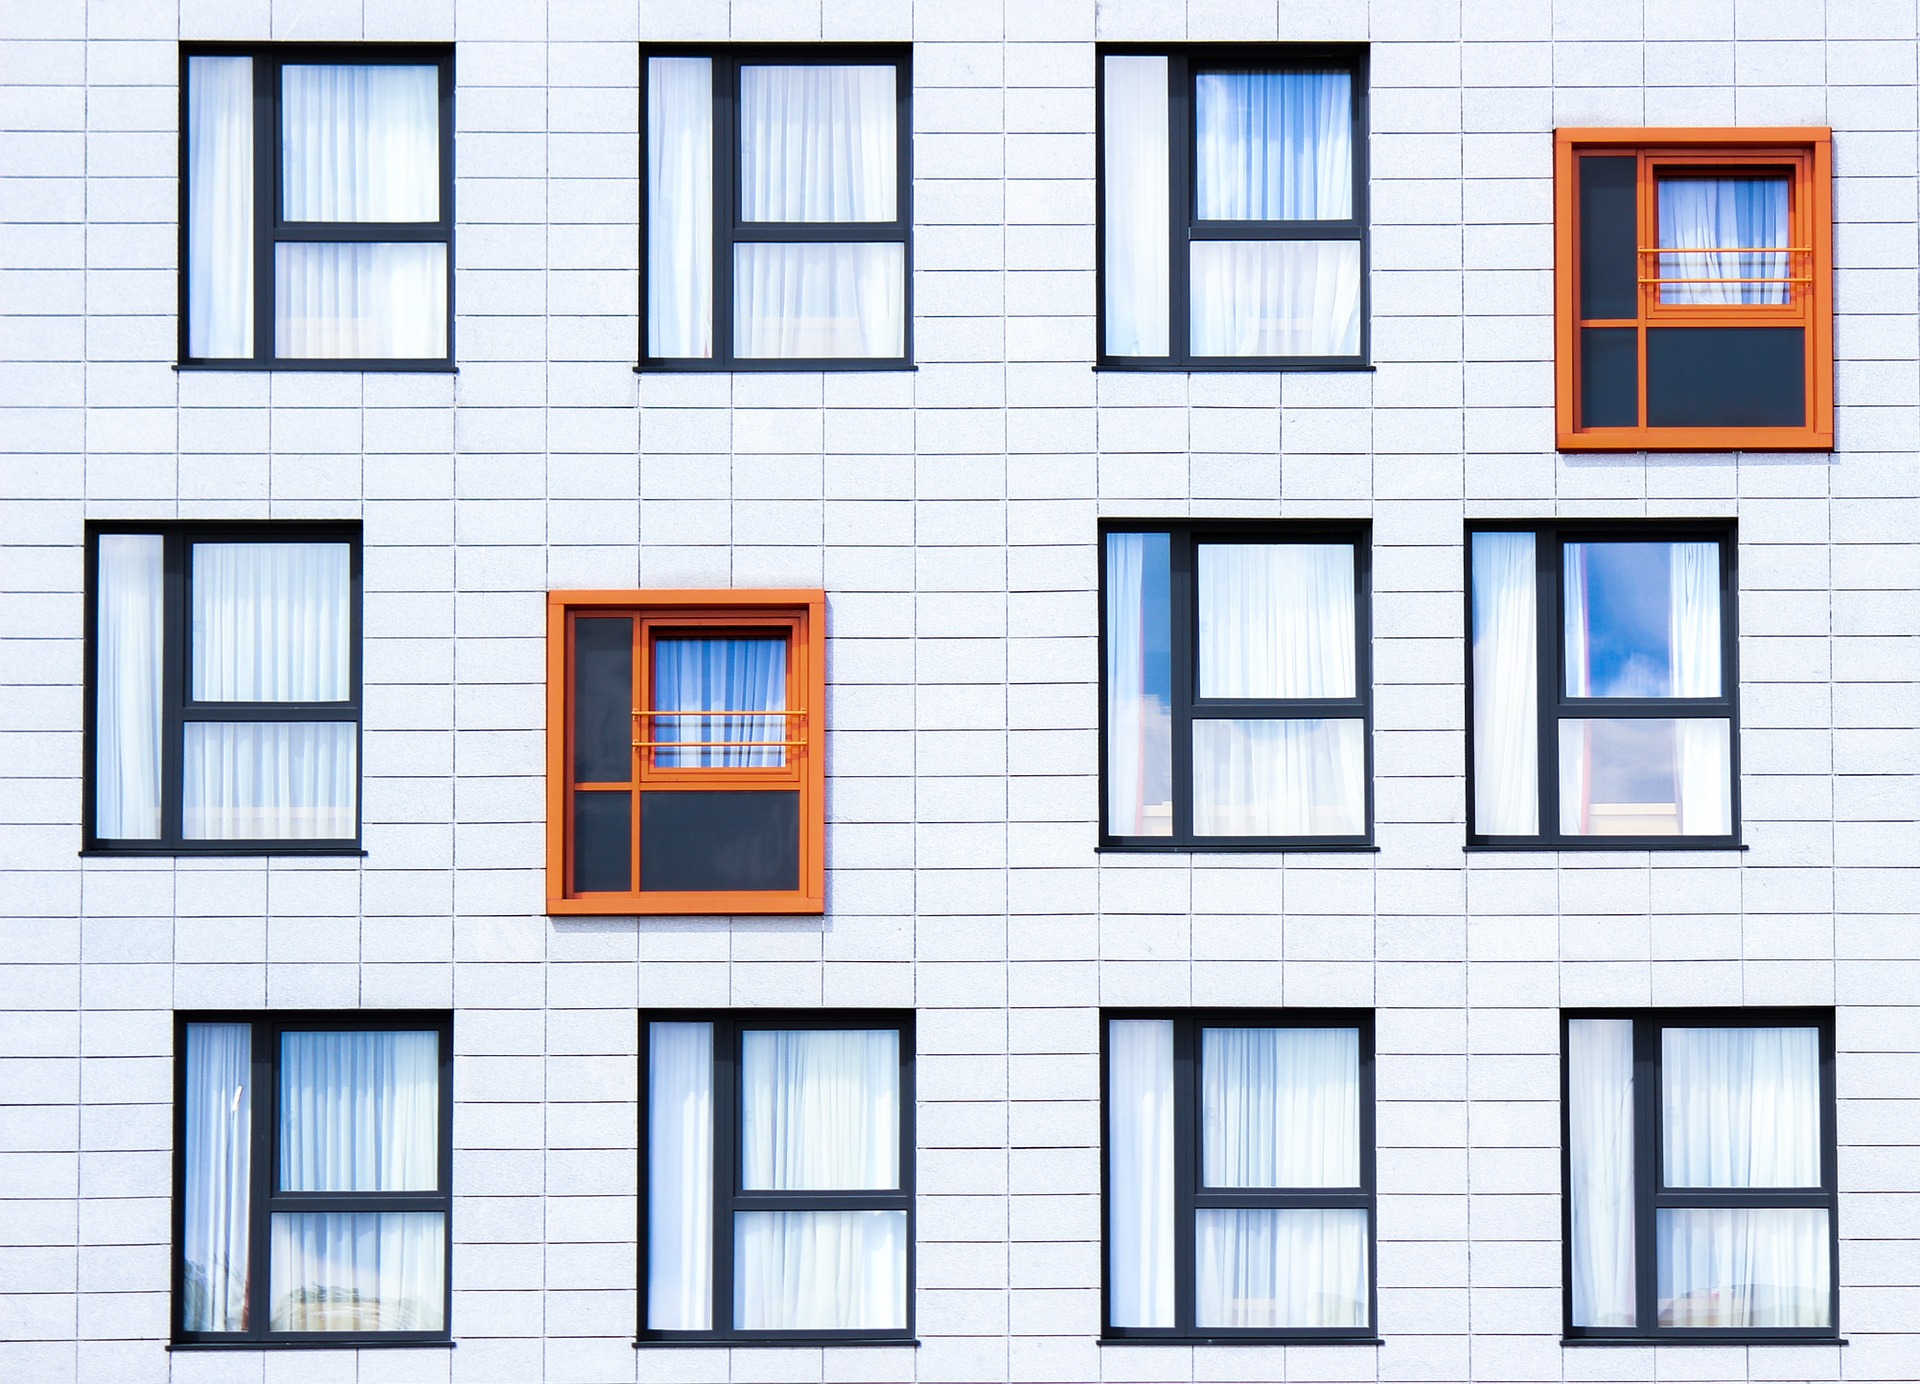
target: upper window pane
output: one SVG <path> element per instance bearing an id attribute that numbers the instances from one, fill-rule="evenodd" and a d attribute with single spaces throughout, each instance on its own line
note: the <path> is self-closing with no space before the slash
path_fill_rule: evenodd
<path id="1" fill-rule="evenodd" d="M 1664 1183 L 1670 1187 L 1814 1187 L 1821 1186 L 1819 1033 L 1815 1028 L 1668 1028 L 1662 1030 L 1662 1117 Z"/>
<path id="2" fill-rule="evenodd" d="M 1354 547 L 1350 544 L 1288 544 L 1204 543 L 1197 545 L 1199 690 L 1201 697 L 1266 699 L 1350 697 L 1355 694 L 1356 668 Z"/>
<path id="3" fill-rule="evenodd" d="M 888 222 L 897 217 L 896 69 L 891 65 L 743 65 L 740 70 L 740 219 L 750 222 Z"/>
<path id="4" fill-rule="evenodd" d="M 1195 74 L 1195 161 L 1196 217 L 1202 220 L 1345 220 L 1353 216 L 1352 114 L 1351 75 L 1346 69 L 1313 71 L 1226 72 L 1200 71 Z"/>
<path id="5" fill-rule="evenodd" d="M 1790 179 L 1789 175 L 1732 177 L 1672 176 L 1658 180 L 1659 268 L 1661 302 L 1672 304 L 1784 304 L 1790 301 Z"/>
<path id="6" fill-rule="evenodd" d="M 1360 1186 L 1359 1079 L 1358 1031 L 1350 1028 L 1203 1028 L 1201 1101 L 1203 1186 L 1253 1188 L 1354 1187 Z"/>
<path id="7" fill-rule="evenodd" d="M 438 1188 L 439 1034 L 433 1031 L 345 1031 L 289 1031 L 282 1034 L 278 1178 L 279 1190 L 293 1192 L 433 1191 Z"/>
<path id="8" fill-rule="evenodd" d="M 289 222 L 430 222 L 439 220 L 439 153 L 438 68 L 432 65 L 286 65 L 282 70 L 282 215 Z"/>
<path id="9" fill-rule="evenodd" d="M 229 702 L 332 702 L 351 696 L 351 589 L 349 545 L 342 543 L 198 543 L 192 544 L 191 659 L 193 700 Z"/>
<path id="10" fill-rule="evenodd" d="M 1568 697 L 1710 697 L 1722 694 L 1719 543 L 1708 541 L 1675 543 L 1568 542 L 1564 548 L 1565 674 Z"/>
<path id="11" fill-rule="evenodd" d="M 776 767 L 785 764 L 786 717 L 759 713 L 786 711 L 788 650 L 786 639 L 757 637 L 723 638 L 661 637 L 654 642 L 654 740 L 675 743 L 676 747 L 658 746 L 654 762 L 657 767 Z"/>
<path id="12" fill-rule="evenodd" d="M 762 1190 L 892 1189 L 900 1186 L 899 1030 L 852 1030 L 746 1031 L 742 1036 L 741 1155 L 743 1188 Z"/>

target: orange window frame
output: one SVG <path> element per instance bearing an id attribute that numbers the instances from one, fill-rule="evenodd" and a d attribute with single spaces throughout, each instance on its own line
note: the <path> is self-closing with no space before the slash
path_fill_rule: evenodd
<path id="1" fill-rule="evenodd" d="M 1832 136 L 1826 127 L 1655 129 L 1576 128 L 1556 130 L 1554 152 L 1555 230 L 1555 362 L 1556 446 L 1563 451 L 1831 450 L 1834 445 L 1832 247 Z M 1657 182 L 1662 174 L 1677 171 L 1727 173 L 1763 167 L 1790 172 L 1789 302 L 1782 304 L 1676 304 L 1660 302 Z M 1651 427 L 1646 424 L 1648 327 L 1802 326 L 1806 334 L 1803 426 Z M 1638 314 L 1633 318 L 1581 320 L 1579 157 L 1591 153 L 1637 156 Z M 1638 332 L 1638 405 L 1641 422 L 1635 427 L 1580 427 L 1581 329 L 1588 326 L 1635 327 Z"/>
<path id="2" fill-rule="evenodd" d="M 780 590 L 589 590 L 549 592 L 547 638 L 547 913 L 564 916 L 653 915 L 816 914 L 824 912 L 825 813 L 825 592 Z M 657 764 L 657 715 L 651 704 L 653 647 L 657 634 L 684 631 L 715 633 L 782 632 L 789 647 L 784 765 L 737 767 L 672 767 Z M 639 794 L 650 786 L 685 791 L 795 788 L 799 795 L 798 888 L 793 890 L 639 890 L 641 856 Z M 635 620 L 633 676 L 634 748 L 630 780 L 626 784 L 577 785 L 573 776 L 574 621 L 581 616 L 622 616 Z M 580 893 L 571 887 L 573 789 L 589 786 L 631 790 L 630 891 Z"/>

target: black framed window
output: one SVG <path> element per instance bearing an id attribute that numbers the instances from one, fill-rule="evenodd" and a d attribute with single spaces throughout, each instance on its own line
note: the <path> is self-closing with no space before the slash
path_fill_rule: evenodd
<path id="1" fill-rule="evenodd" d="M 1702 1009 L 1651 1011 L 1566 1011 L 1562 1036 L 1565 1330 L 1569 1340 L 1675 1340 L 1717 1344 L 1836 1337 L 1838 1296 L 1834 1027 L 1831 1009 Z"/>
<path id="2" fill-rule="evenodd" d="M 641 1343 L 911 1340 L 913 1327 L 914 1239 L 914 1026 L 910 1011 L 806 1012 L 659 1012 L 643 1015 L 642 1109 L 645 1180 L 641 1205 Z"/>
<path id="3" fill-rule="evenodd" d="M 1467 532 L 1470 730 L 1470 844 L 1476 847 L 1682 849 L 1738 845 L 1739 801 L 1736 534 L 1729 522 L 1591 521 L 1549 525 L 1476 522 Z"/>
<path id="4" fill-rule="evenodd" d="M 1129 521 L 1102 524 L 1103 848 L 1206 850 L 1349 849 L 1369 846 L 1372 816 L 1369 539 L 1365 524 Z"/>
<path id="5" fill-rule="evenodd" d="M 901 369 L 912 362 L 911 56 L 902 46 L 809 44 L 765 47 L 648 47 L 642 61 L 645 274 L 640 369 L 745 370 Z"/>
<path id="6" fill-rule="evenodd" d="M 361 541 L 358 523 L 150 523 L 115 521 L 89 524 L 86 541 L 86 705 L 84 849 L 139 854 L 357 853 L 360 833 Z"/>
<path id="7" fill-rule="evenodd" d="M 312 46 L 214 44 L 183 47 L 181 93 L 181 288 L 179 359 L 183 368 L 446 370 L 452 365 L 453 177 L 453 60 L 451 48 L 365 44 Z"/>
<path id="8" fill-rule="evenodd" d="M 1366 1011 L 1270 1010 L 1106 1011 L 1102 1015 L 1103 1197 L 1106 1230 L 1103 1317 L 1106 1337 L 1131 1341 L 1374 1340 L 1376 1319 L 1373 1017 Z"/>
<path id="9" fill-rule="evenodd" d="M 1100 369 L 1348 369 L 1366 366 L 1370 348 L 1367 224 L 1367 52 L 1364 46 L 1265 45 L 1223 46 L 1101 45 L 1098 64 Z"/>
<path id="10" fill-rule="evenodd" d="M 176 1346 L 442 1344 L 450 1339 L 451 1017 L 447 1012 L 369 1011 L 350 1012 L 181 1013 L 175 1023 L 173 1339 Z"/>

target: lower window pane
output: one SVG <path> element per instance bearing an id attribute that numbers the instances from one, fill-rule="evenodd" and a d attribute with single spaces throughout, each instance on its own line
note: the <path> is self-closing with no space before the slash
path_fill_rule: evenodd
<path id="1" fill-rule="evenodd" d="M 1724 719 L 1567 719 L 1559 723 L 1560 825 L 1565 835 L 1727 835 L 1731 830 L 1730 722 Z"/>
<path id="2" fill-rule="evenodd" d="M 441 359 L 447 356 L 447 246 L 441 243 L 301 243 L 282 243 L 275 247 L 275 355 L 287 359 Z"/>
<path id="3" fill-rule="evenodd" d="M 1191 353 L 1195 356 L 1357 356 L 1360 350 L 1360 245 L 1355 240 L 1255 241 L 1206 240 L 1191 244 Z"/>
<path id="4" fill-rule="evenodd" d="M 1657 1217 L 1658 1263 L 1657 1277 L 1658 1325 L 1665 1327 L 1822 1327 L 1830 1325 L 1830 1248 L 1827 1211 L 1823 1208 L 1687 1208 L 1659 1210 Z"/>
<path id="5" fill-rule="evenodd" d="M 738 1213 L 735 1218 L 734 1323 L 741 1330 L 901 1330 L 906 1326 L 907 1217 L 904 1210 L 796 1212 L 792 1211 Z"/>
<path id="6" fill-rule="evenodd" d="M 740 358 L 899 358 L 905 355 L 905 246 L 899 243 L 754 243 L 736 244 L 734 267 L 734 354 Z"/>
<path id="7" fill-rule="evenodd" d="M 1247 720 L 1203 719 L 1193 722 L 1193 828 L 1196 836 L 1336 836 L 1365 833 L 1364 724 L 1361 720 Z"/>
<path id="8" fill-rule="evenodd" d="M 184 836 L 199 840 L 351 839 L 357 835 L 356 726 L 348 722 L 189 722 L 184 729 Z"/>
<path id="9" fill-rule="evenodd" d="M 272 1217 L 270 1268 L 272 1287 L 271 1329 L 275 1331 L 438 1331 L 444 1328 L 445 1276 L 445 1224 L 440 1212 L 279 1213 Z"/>
<path id="10" fill-rule="evenodd" d="M 1368 1286 L 1367 1212 L 1357 1208 L 1337 1209 L 1202 1209 L 1196 1215 L 1196 1324 L 1200 1327 L 1267 1328 L 1362 1327 L 1367 1324 Z"/>

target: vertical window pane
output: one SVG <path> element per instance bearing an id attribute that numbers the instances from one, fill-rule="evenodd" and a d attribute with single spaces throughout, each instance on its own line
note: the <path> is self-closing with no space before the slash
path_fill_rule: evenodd
<path id="1" fill-rule="evenodd" d="M 196 840 L 348 839 L 357 835 L 356 725 L 346 722 L 287 722 L 245 723 L 189 722 L 184 728 L 184 836 Z"/>
<path id="2" fill-rule="evenodd" d="M 1296 544 L 1204 543 L 1197 545 L 1199 696 L 1270 699 L 1354 696 L 1356 683 L 1356 662 L 1354 546 L 1347 544 Z"/>
<path id="3" fill-rule="evenodd" d="M 1263 1028 L 1205 1028 L 1202 1035 L 1201 1101 L 1203 1186 L 1251 1188 L 1354 1187 L 1360 1186 L 1360 1119 L 1358 1031 L 1353 1029 Z"/>
<path id="4" fill-rule="evenodd" d="M 344 543 L 194 543 L 191 548 L 191 697 L 197 701 L 281 702 L 331 702 L 347 700 L 351 692 L 351 599 L 350 546 Z"/>
<path id="5" fill-rule="evenodd" d="M 712 241 L 713 190 L 712 59 L 701 57 L 653 57 L 648 59 L 648 266 L 647 299 L 649 355 L 661 358 L 707 358 L 713 354 Z"/>
<path id="6" fill-rule="evenodd" d="M 1202 1209 L 1196 1213 L 1196 1324 L 1201 1327 L 1278 1328 L 1307 1327 L 1361 1327 L 1367 1325 L 1368 1279 L 1367 1211 L 1360 1209 L 1230 1209 Z"/>
<path id="7" fill-rule="evenodd" d="M 439 141 L 438 68 L 433 66 L 288 64 L 282 68 L 282 205 L 286 222 L 431 222 L 439 220 Z"/>
<path id="8" fill-rule="evenodd" d="M 827 359 L 903 357 L 905 350 L 905 246 L 897 242 L 862 244 L 828 243 L 742 243 L 734 246 L 734 352 L 741 358 Z"/>
<path id="9" fill-rule="evenodd" d="M 1722 689 L 1719 543 L 1709 541 L 1678 543 L 1566 543 L 1562 554 L 1566 694 L 1575 697 L 1718 697 Z"/>
<path id="10" fill-rule="evenodd" d="M 574 696 L 572 731 L 575 781 L 582 783 L 624 783 L 632 781 L 635 719 L 633 715 L 633 621 L 631 617 L 584 617 L 574 620 Z"/>
<path id="11" fill-rule="evenodd" d="M 900 1187 L 899 1032 L 888 1030 L 747 1031 L 742 1035 L 741 1118 L 742 1187 L 756 1190 L 890 1189 Z"/>
<path id="12" fill-rule="evenodd" d="M 187 1025 L 184 1142 L 185 1181 L 182 1223 L 183 1277 L 180 1327 L 188 1331 L 232 1332 L 249 1330 L 250 1268 L 251 1024 L 195 1024 Z"/>
<path id="13" fill-rule="evenodd" d="M 1365 723 L 1356 719 L 1207 719 L 1192 722 L 1193 827 L 1197 836 L 1252 836 L 1359 835 L 1365 832 Z"/>
<path id="14" fill-rule="evenodd" d="M 244 56 L 194 56 L 187 59 L 187 207 L 188 355 L 197 358 L 244 358 L 253 356 L 254 240 L 254 114 L 252 58 Z"/>
<path id="15" fill-rule="evenodd" d="M 1633 1073 L 1633 1024 L 1631 1020 L 1576 1020 L 1568 1023 L 1568 1124 L 1572 1234 L 1571 1259 L 1572 1325 L 1633 1327 L 1636 1323 L 1635 1274 L 1635 1187 Z"/>
<path id="16" fill-rule="evenodd" d="M 785 1211 L 738 1213 L 735 1217 L 734 1325 L 739 1330 L 902 1330 L 906 1325 L 906 1213 L 902 1210 L 856 1210 L 848 1211 Z"/>
<path id="17" fill-rule="evenodd" d="M 1172 1327 L 1175 1323 L 1174 1288 L 1175 1224 L 1173 1023 L 1166 1020 L 1115 1020 L 1108 1023 L 1107 1157 L 1109 1225 L 1107 1239 L 1110 1325 L 1117 1327 Z"/>
<path id="18" fill-rule="evenodd" d="M 740 67 L 740 197 L 743 222 L 890 222 L 897 217 L 898 158 L 895 66 L 781 65 Z"/>
<path id="19" fill-rule="evenodd" d="M 446 1216 L 439 1212 L 337 1212 L 272 1215 L 270 1237 L 270 1270 L 273 1288 L 270 1328 L 275 1331 L 436 1331 L 444 1329 Z"/>
<path id="20" fill-rule="evenodd" d="M 652 1023 L 650 1029 L 648 1088 L 648 1328 L 652 1330 L 706 1330 L 712 1327 L 713 1065 L 713 1025 L 709 1023 Z"/>
<path id="21" fill-rule="evenodd" d="M 1195 179 L 1197 216 L 1204 220 L 1343 220 L 1353 217 L 1353 192 L 1351 75 L 1345 71 L 1293 71 L 1289 72 L 1200 72 L 1195 75 Z"/>
<path id="22" fill-rule="evenodd" d="M 1359 354 L 1361 285 L 1359 242 L 1345 239 L 1292 241 L 1195 241 L 1190 244 L 1191 352 L 1196 356 L 1353 356 Z"/>
<path id="23" fill-rule="evenodd" d="M 1167 57 L 1115 55 L 1103 58 L 1102 159 L 1106 354 L 1114 356 L 1166 356 L 1170 349 L 1170 180 Z"/>
<path id="24" fill-rule="evenodd" d="M 442 243 L 296 243 L 276 244 L 275 294 L 276 354 L 284 359 L 438 359 L 447 356 L 447 246 Z"/>
<path id="25" fill-rule="evenodd" d="M 1659 277 L 1671 281 L 1660 286 L 1662 304 L 1783 304 L 1790 301 L 1791 258 L 1785 248 L 1791 244 L 1790 177 L 1716 177 L 1684 176 L 1658 180 Z"/>
<path id="26" fill-rule="evenodd" d="M 102 839 L 155 839 L 161 835 L 161 770 L 164 598 L 164 539 L 158 534 L 103 534 L 99 536 L 96 607 L 96 687 L 95 834 Z"/>
<path id="27" fill-rule="evenodd" d="M 783 712 L 787 707 L 788 642 L 784 637 L 706 638 L 658 637 L 653 643 L 653 741 L 687 742 L 687 748 L 656 747 L 654 763 L 661 768 L 776 767 L 786 764 L 787 717 L 752 712 Z"/>
<path id="28" fill-rule="evenodd" d="M 323 1031 L 282 1033 L 278 1185 L 283 1191 L 435 1191 L 439 1185 L 440 1034 L 432 1031 Z"/>
<path id="29" fill-rule="evenodd" d="M 1482 835 L 1535 835 L 1539 830 L 1535 539 L 1533 534 L 1488 532 L 1471 534 L 1474 815 L 1475 830 Z"/>
<path id="30" fill-rule="evenodd" d="M 1820 1187 L 1820 1086 L 1818 1030 L 1811 1028 L 1666 1028 L 1662 1030 L 1662 1121 L 1665 1183 L 1671 1187 Z"/>
<path id="31" fill-rule="evenodd" d="M 1657 1273 L 1658 1324 L 1663 1327 L 1823 1327 L 1831 1324 L 1830 1241 L 1826 1208 L 1663 1208 L 1657 1211 L 1658 1268 Z"/>
<path id="32" fill-rule="evenodd" d="M 1731 831 L 1730 722 L 1722 719 L 1564 719 L 1558 722 L 1561 832 L 1571 835 L 1725 835 Z"/>
<path id="33" fill-rule="evenodd" d="M 1166 836 L 1172 833 L 1171 653 L 1169 535 L 1164 533 L 1113 533 L 1106 536 L 1106 604 L 1107 788 L 1108 831 L 1114 835 Z"/>

